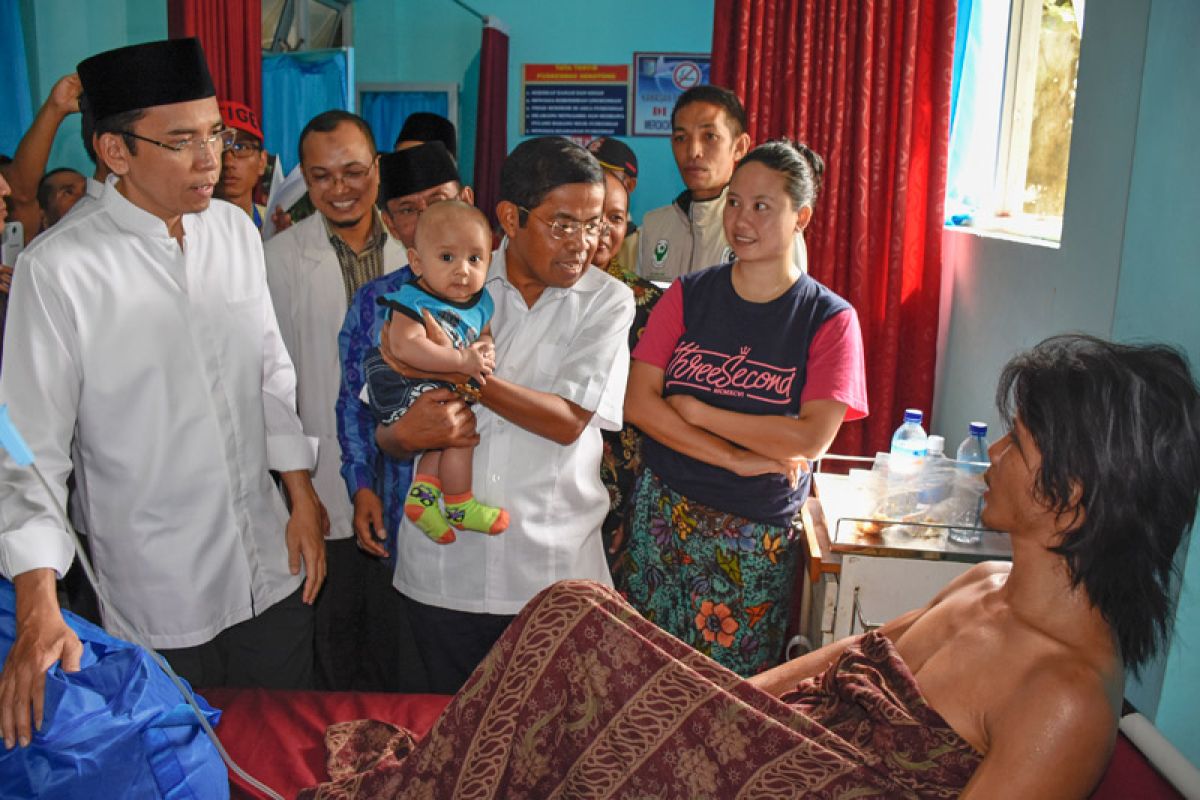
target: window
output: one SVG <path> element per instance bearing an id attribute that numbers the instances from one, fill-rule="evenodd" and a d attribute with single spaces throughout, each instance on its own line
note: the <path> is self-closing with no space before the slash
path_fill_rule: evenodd
<path id="1" fill-rule="evenodd" d="M 1084 0 L 970 0 L 961 4 L 956 49 L 946 214 L 949 223 L 1056 242 L 1060 239 L 1067 179 Z"/>
<path id="2" fill-rule="evenodd" d="M 431 112 L 445 117 L 458 127 L 458 88 L 456 84 L 358 83 L 358 111 L 372 128 L 378 148 L 390 152 L 404 122 L 412 112 Z"/>
<path id="3" fill-rule="evenodd" d="M 350 46 L 352 37 L 350 18 L 351 5 L 350 0 L 262 0 L 262 14 L 263 50 L 272 52 L 337 48 Z"/>

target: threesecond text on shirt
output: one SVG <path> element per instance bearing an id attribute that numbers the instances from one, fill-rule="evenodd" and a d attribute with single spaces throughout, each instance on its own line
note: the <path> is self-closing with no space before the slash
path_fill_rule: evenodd
<path id="1" fill-rule="evenodd" d="M 742 346 L 736 354 L 704 349 L 694 342 L 682 341 L 678 346 L 666 369 L 664 387 L 685 386 L 714 393 L 748 397 L 768 403 L 783 405 L 788 403 L 796 375 L 796 367 L 784 368 L 749 358 L 751 348 Z"/>

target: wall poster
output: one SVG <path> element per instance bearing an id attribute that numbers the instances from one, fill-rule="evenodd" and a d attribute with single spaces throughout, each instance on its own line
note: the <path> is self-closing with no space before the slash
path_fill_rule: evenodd
<path id="1" fill-rule="evenodd" d="M 629 84 L 629 65 L 561 64 L 525 64 L 523 72 L 523 135 L 563 135 L 628 136 Z"/>
<path id="2" fill-rule="evenodd" d="M 634 54 L 634 93 L 632 134 L 644 136 L 669 136 L 671 132 L 670 122 L 671 112 L 678 97 L 687 89 L 710 82 L 711 55 L 702 54 L 638 52 Z"/>

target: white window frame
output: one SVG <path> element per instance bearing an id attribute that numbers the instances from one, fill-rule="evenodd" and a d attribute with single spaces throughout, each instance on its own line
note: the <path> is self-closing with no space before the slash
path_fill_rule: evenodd
<path id="1" fill-rule="evenodd" d="M 1012 0 L 1007 51 L 995 185 L 998 196 L 994 205 L 997 212 L 1017 217 L 1025 216 L 1023 211 L 1025 186 L 1036 85 L 1042 0 Z"/>
<path id="2" fill-rule="evenodd" d="M 448 119 L 454 124 L 456 129 L 459 127 L 459 86 L 455 83 L 368 82 L 356 84 L 356 99 L 358 108 L 362 109 L 362 96 L 364 92 L 386 93 L 391 92 L 445 92 L 448 97 Z"/>
<path id="3" fill-rule="evenodd" d="M 990 208 L 980 208 L 971 227 L 981 233 L 1026 239 L 1032 243 L 1057 247 L 1061 241 L 1062 218 L 1024 213 L 1025 188 L 1036 91 L 1042 0 L 1010 0 L 1009 23 L 1004 66 L 1004 76 Z M 1073 0 L 1077 13 L 1082 15 L 1086 0 Z"/>

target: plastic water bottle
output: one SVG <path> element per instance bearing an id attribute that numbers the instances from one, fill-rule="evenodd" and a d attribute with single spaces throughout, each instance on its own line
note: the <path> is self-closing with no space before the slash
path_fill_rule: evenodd
<path id="1" fill-rule="evenodd" d="M 932 457 L 945 458 L 944 449 L 945 441 L 943 436 L 933 434 L 927 435 L 927 456 Z"/>
<path id="2" fill-rule="evenodd" d="M 982 535 L 980 529 L 980 515 L 985 487 L 983 475 L 989 465 L 986 422 L 970 422 L 969 434 L 958 447 L 957 454 L 955 489 L 957 514 L 962 525 L 971 527 L 951 528 L 948 534 L 949 540 L 959 544 L 972 545 L 980 543 Z"/>
<path id="3" fill-rule="evenodd" d="M 902 425 L 897 429 L 892 437 L 889 460 L 889 474 L 898 477 L 908 477 L 915 476 L 921 466 L 927 451 L 927 435 L 922 427 L 923 415 L 920 409 L 906 409 Z"/>
<path id="4" fill-rule="evenodd" d="M 930 507 L 944 500 L 950 495 L 954 477 L 953 463 L 946 458 L 944 452 L 944 437 L 930 434 L 927 438 L 927 449 L 919 483 L 918 501 L 920 505 Z"/>

